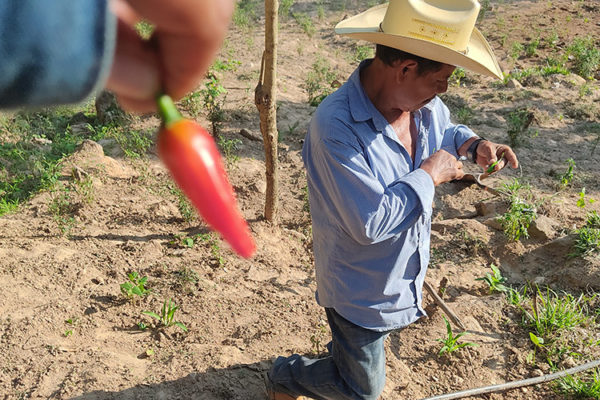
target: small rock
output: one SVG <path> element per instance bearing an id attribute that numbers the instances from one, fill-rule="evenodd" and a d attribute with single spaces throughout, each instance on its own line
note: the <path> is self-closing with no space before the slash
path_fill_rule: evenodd
<path id="1" fill-rule="evenodd" d="M 495 217 L 491 217 L 483 222 L 483 224 L 492 228 L 496 230 L 502 231 L 503 229 L 501 222 Z"/>
<path id="2" fill-rule="evenodd" d="M 562 361 L 561 364 L 562 367 L 568 369 L 576 366 L 575 359 L 574 361 L 573 357 L 568 357 Z"/>
<path id="3" fill-rule="evenodd" d="M 558 223 L 552 219 L 546 216 L 542 215 L 538 215 L 536 219 L 530 224 L 528 231 L 531 238 L 544 241 L 553 239 L 557 235 L 556 228 L 558 225 Z"/>
<path id="4" fill-rule="evenodd" d="M 509 88 L 516 89 L 520 89 L 523 87 L 519 81 L 513 78 L 508 81 L 507 86 Z"/>
<path id="5" fill-rule="evenodd" d="M 543 371 L 540 369 L 535 369 L 531 372 L 531 376 L 534 377 L 539 377 L 544 375 Z"/>

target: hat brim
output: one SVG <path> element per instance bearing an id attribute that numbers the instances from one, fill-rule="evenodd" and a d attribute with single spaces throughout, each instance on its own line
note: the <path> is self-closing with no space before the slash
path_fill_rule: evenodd
<path id="1" fill-rule="evenodd" d="M 462 67 L 471 71 L 496 78 L 503 79 L 502 71 L 491 48 L 486 40 L 477 28 L 473 29 L 467 49 L 465 53 L 457 51 L 442 44 L 420 39 L 381 32 L 379 28 L 387 10 L 387 3 L 373 8 L 339 23 L 334 29 L 337 34 L 394 48 L 425 58 L 451 65 Z"/>

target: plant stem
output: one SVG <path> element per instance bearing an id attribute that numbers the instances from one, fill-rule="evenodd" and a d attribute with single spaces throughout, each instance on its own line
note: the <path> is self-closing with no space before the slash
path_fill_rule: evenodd
<path id="1" fill-rule="evenodd" d="M 160 94 L 157 98 L 157 105 L 159 113 L 162 119 L 165 126 L 168 127 L 177 122 L 183 119 L 183 116 L 181 115 L 172 99 L 168 95 L 164 94 Z"/>

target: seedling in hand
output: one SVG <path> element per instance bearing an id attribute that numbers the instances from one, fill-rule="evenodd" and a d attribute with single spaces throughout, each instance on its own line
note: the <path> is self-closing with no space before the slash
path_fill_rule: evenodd
<path id="1" fill-rule="evenodd" d="M 487 168 L 486 173 L 489 174 L 493 173 L 496 165 L 504 158 L 504 151 L 499 158 Z"/>
<path id="2" fill-rule="evenodd" d="M 170 327 L 174 325 L 177 326 L 186 332 L 188 331 L 187 327 L 181 322 L 175 320 L 174 316 L 176 312 L 179 307 L 174 304 L 171 299 L 169 299 L 164 301 L 162 309 L 160 315 L 151 311 L 144 311 L 141 313 L 150 316 L 156 319 L 161 323 L 161 327 L 166 328 Z"/>

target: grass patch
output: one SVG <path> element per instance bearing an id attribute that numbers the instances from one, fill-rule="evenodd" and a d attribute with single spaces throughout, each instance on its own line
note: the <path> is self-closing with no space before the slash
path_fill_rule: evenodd
<path id="1" fill-rule="evenodd" d="M 598 69 L 600 65 L 600 50 L 596 44 L 594 38 L 590 36 L 583 38 L 575 38 L 571 45 L 567 49 L 567 56 L 572 56 L 573 60 L 573 70 L 579 75 L 586 79 L 591 80 Z"/>

